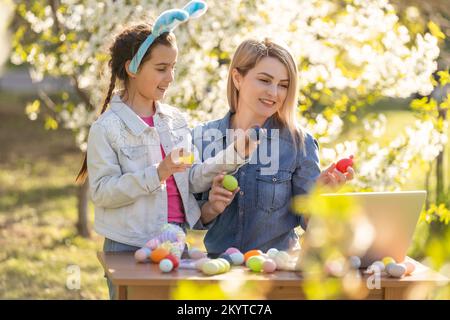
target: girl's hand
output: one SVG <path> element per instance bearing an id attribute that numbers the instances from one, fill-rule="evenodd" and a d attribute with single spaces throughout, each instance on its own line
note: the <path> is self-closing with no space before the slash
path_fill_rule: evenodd
<path id="1" fill-rule="evenodd" d="M 157 168 L 158 174 L 161 182 L 166 181 L 169 177 L 175 173 L 179 172 L 183 172 L 192 166 L 191 164 L 186 164 L 181 162 L 180 159 L 186 152 L 181 148 L 177 148 L 179 149 L 175 149 L 162 160 L 159 164 Z"/>
<path id="2" fill-rule="evenodd" d="M 352 167 L 348 167 L 346 173 L 342 173 L 336 169 L 336 164 L 334 163 L 319 175 L 317 182 L 318 186 L 325 186 L 332 189 L 336 190 L 343 186 L 346 182 L 352 180 L 354 177 L 354 171 Z"/>
<path id="3" fill-rule="evenodd" d="M 224 178 L 224 174 L 218 174 L 213 180 L 212 188 L 209 193 L 209 197 L 208 201 L 210 204 L 210 208 L 213 214 L 217 215 L 222 213 L 225 209 L 233 200 L 235 196 L 239 191 L 239 187 L 233 192 L 230 191 L 224 188 L 222 184 Z"/>

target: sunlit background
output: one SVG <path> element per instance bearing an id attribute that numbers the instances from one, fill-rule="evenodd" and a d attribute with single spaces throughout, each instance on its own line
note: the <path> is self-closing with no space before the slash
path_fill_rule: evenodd
<path id="1" fill-rule="evenodd" d="M 207 1 L 209 9 L 204 17 L 176 31 L 180 54 L 175 84 L 170 89 L 168 101 L 186 110 L 192 127 L 198 123 L 223 116 L 227 112 L 226 81 L 230 58 L 240 42 L 249 37 L 269 37 L 289 45 L 299 64 L 301 85 L 298 109 L 302 124 L 319 140 L 322 166 L 350 154 L 355 154 L 357 177 L 348 187 L 353 191 L 428 190 L 428 197 L 408 253 L 411 257 L 450 277 L 450 167 L 448 109 L 450 105 L 450 8 L 447 1 L 327 0 L 300 0 L 220 1 Z M 93 205 L 88 201 L 86 186 L 76 186 L 74 181 L 82 160 L 89 128 L 105 95 L 108 82 L 106 49 L 115 33 L 127 24 L 156 16 L 163 10 L 183 6 L 186 1 L 109 0 L 100 2 L 92 0 L 61 0 L 27 1 L 0 0 L 0 248 L 0 299 L 107 299 L 108 295 L 102 269 L 96 257 L 103 239 L 92 231 Z M 183 282 L 174 294 L 174 298 L 233 298 L 233 293 L 246 286 L 238 280 L 232 287 L 224 285 L 201 290 Z M 309 298 L 336 298 L 346 289 L 344 280 L 315 278 L 304 287 Z M 69 290 L 66 286 L 69 265 L 79 265 L 81 272 L 81 290 Z M 444 287 L 413 296 L 420 298 L 450 299 L 450 288 Z M 202 248 L 202 232 L 189 232 L 188 239 L 191 245 Z M 262 293 L 249 287 L 249 298 Z M 349 297 L 362 298 L 350 288 L 347 293 Z"/>

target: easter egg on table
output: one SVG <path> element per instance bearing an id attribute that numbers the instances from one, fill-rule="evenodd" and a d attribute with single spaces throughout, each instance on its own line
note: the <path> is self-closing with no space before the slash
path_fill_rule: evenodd
<path id="1" fill-rule="evenodd" d="M 155 248 L 157 249 L 153 250 L 150 256 L 151 260 L 156 263 L 158 263 L 163 259 L 169 255 L 170 253 L 167 249 L 161 248 Z"/>
<path id="2" fill-rule="evenodd" d="M 278 252 L 273 259 L 279 269 L 283 269 L 286 268 L 289 263 L 290 257 L 288 253 L 284 251 L 278 251 Z"/>
<path id="3" fill-rule="evenodd" d="M 173 269 L 174 269 L 178 268 L 179 264 L 180 261 L 178 257 L 172 254 L 168 254 L 170 255 L 167 255 L 165 259 L 169 259 L 173 264 Z"/>
<path id="4" fill-rule="evenodd" d="M 232 192 L 238 188 L 238 182 L 236 178 L 234 176 L 230 175 L 225 175 L 222 182 L 223 187 L 228 190 Z"/>
<path id="5" fill-rule="evenodd" d="M 211 260 L 210 258 L 204 257 L 206 258 L 202 258 L 195 261 L 195 265 L 197 270 L 202 270 L 202 266 L 207 262 Z"/>
<path id="6" fill-rule="evenodd" d="M 382 261 L 384 264 L 386 266 L 391 263 L 396 263 L 396 261 L 391 257 L 384 257 L 382 260 Z"/>
<path id="7" fill-rule="evenodd" d="M 404 262 L 405 268 L 406 266 L 406 271 L 405 275 L 410 275 L 413 271 L 414 273 L 415 267 L 414 263 L 407 261 L 408 262 Z"/>
<path id="8" fill-rule="evenodd" d="M 336 163 L 336 169 L 342 173 L 346 173 L 347 172 L 347 168 L 353 166 L 353 156 L 352 154 L 349 158 L 345 158 L 340 160 Z"/>
<path id="9" fill-rule="evenodd" d="M 260 255 L 263 253 L 259 250 L 249 250 L 251 251 L 247 251 L 244 255 L 244 261 L 246 262 L 250 257 L 258 255 Z"/>
<path id="10" fill-rule="evenodd" d="M 271 273 L 275 271 L 277 267 L 275 261 L 269 258 L 270 259 L 267 259 L 263 262 L 262 267 L 263 272 L 267 273 Z"/>
<path id="11" fill-rule="evenodd" d="M 167 259 L 162 259 L 159 263 L 159 267 L 162 272 L 169 272 L 173 270 L 174 266 L 171 260 Z"/>
<path id="12" fill-rule="evenodd" d="M 279 251 L 279 250 L 275 248 L 272 248 L 268 250 L 267 253 L 268 257 L 273 259 Z"/>
<path id="13" fill-rule="evenodd" d="M 231 264 L 233 263 L 233 261 L 230 255 L 226 253 L 224 253 L 222 254 L 218 257 L 226 260 Z"/>
<path id="14" fill-rule="evenodd" d="M 240 250 L 236 248 L 232 247 L 228 248 L 225 252 L 225 253 L 230 254 L 240 252 Z"/>
<path id="15" fill-rule="evenodd" d="M 402 264 L 390 263 L 386 266 L 386 271 L 389 275 L 393 277 L 400 278 L 404 275 L 406 274 L 406 270 L 407 270 L 406 266 Z"/>
<path id="16" fill-rule="evenodd" d="M 240 252 L 236 252 L 229 254 L 229 255 L 232 261 L 233 265 L 242 265 L 244 262 L 244 255 Z"/>
<path id="17" fill-rule="evenodd" d="M 219 261 L 217 262 L 223 265 L 223 268 L 221 270 L 222 274 L 224 272 L 228 272 L 230 270 L 231 266 L 229 262 L 225 259 L 221 258 L 219 258 L 215 260 Z"/>
<path id="18" fill-rule="evenodd" d="M 135 257 L 136 261 L 140 262 L 144 262 L 148 261 L 149 258 L 151 253 L 152 252 L 150 248 L 146 247 L 145 247 L 138 249 L 135 253 Z"/>
<path id="19" fill-rule="evenodd" d="M 209 275 L 214 275 L 219 273 L 221 266 L 214 260 L 209 260 L 202 265 L 201 270 L 204 274 Z"/>
<path id="20" fill-rule="evenodd" d="M 259 256 L 252 256 L 247 260 L 246 265 L 248 268 L 255 272 L 261 272 L 263 268 L 263 264 L 265 260 L 263 257 Z"/>

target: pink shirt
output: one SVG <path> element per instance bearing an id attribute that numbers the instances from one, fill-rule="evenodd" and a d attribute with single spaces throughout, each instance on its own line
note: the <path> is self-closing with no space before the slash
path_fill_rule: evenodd
<path id="1" fill-rule="evenodd" d="M 185 223 L 185 213 L 181 197 L 173 175 L 171 175 L 166 181 L 167 194 L 168 198 L 168 222 Z M 151 127 L 154 127 L 153 117 L 152 116 L 148 117 L 141 117 L 144 122 Z M 160 146 L 163 160 L 166 156 L 162 146 Z"/>

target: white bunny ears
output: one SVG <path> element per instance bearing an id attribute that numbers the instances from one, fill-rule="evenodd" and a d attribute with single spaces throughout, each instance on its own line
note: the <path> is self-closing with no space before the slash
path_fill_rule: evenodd
<path id="1" fill-rule="evenodd" d="M 178 25 L 191 19 L 197 18 L 204 14 L 207 10 L 207 6 L 206 2 L 198 0 L 192 0 L 181 9 L 173 9 L 165 11 L 157 18 L 153 27 L 152 32 L 141 45 L 131 61 L 129 68 L 130 72 L 136 74 L 143 57 L 155 39 L 163 33 L 173 31 Z"/>

